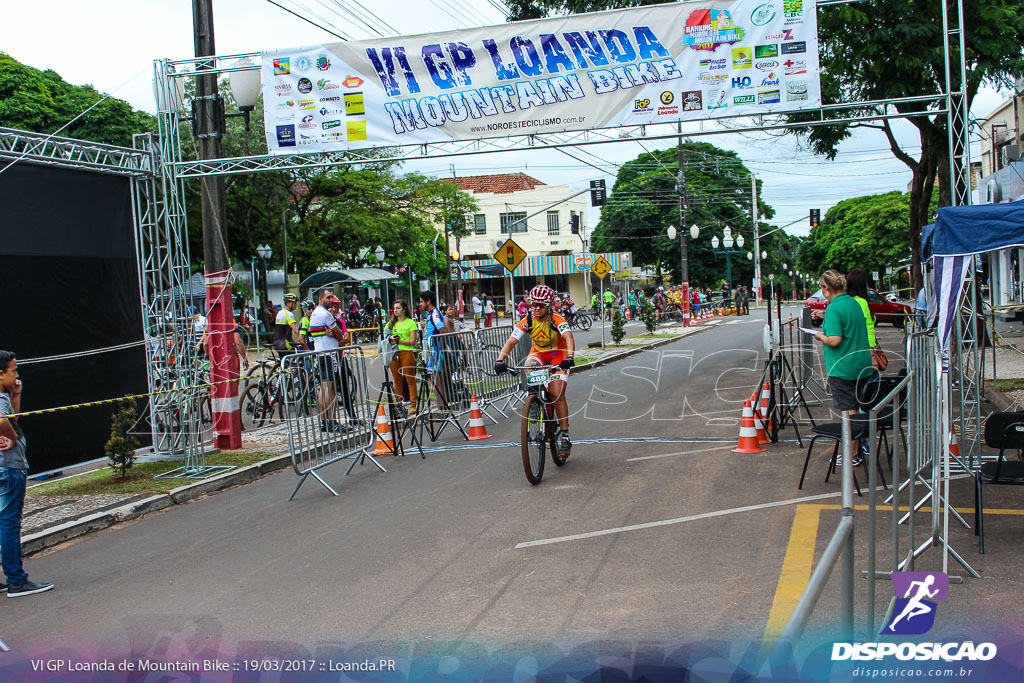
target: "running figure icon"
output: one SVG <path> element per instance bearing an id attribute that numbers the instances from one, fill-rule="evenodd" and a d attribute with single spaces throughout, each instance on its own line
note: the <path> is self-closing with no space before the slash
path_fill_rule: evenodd
<path id="1" fill-rule="evenodd" d="M 937 609 L 936 600 L 945 600 L 949 584 L 948 576 L 941 572 L 895 572 L 891 574 L 896 597 L 891 621 L 884 627 L 883 633 L 901 634 L 905 635 L 926 633 L 933 626 Z"/>

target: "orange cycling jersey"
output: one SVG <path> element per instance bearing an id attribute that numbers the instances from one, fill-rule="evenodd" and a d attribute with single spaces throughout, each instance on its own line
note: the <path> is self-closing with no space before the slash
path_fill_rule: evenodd
<path id="1" fill-rule="evenodd" d="M 513 331 L 512 336 L 518 340 L 528 334 L 532 341 L 534 352 L 548 352 L 566 349 L 566 342 L 563 335 L 569 331 L 569 326 L 565 319 L 558 313 L 551 312 L 548 319 L 542 320 L 529 316 L 520 321 Z M 531 323 L 531 328 L 527 328 L 527 323 Z"/>

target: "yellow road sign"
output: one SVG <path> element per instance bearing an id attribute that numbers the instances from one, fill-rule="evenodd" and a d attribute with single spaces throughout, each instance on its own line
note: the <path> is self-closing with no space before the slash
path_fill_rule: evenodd
<path id="1" fill-rule="evenodd" d="M 611 264 L 602 256 L 598 256 L 591 268 L 592 272 L 598 277 L 603 279 L 612 269 Z"/>
<path id="2" fill-rule="evenodd" d="M 502 244 L 494 254 L 494 258 L 511 273 L 513 272 L 527 255 L 523 249 L 511 239 L 509 239 L 502 243 Z"/>

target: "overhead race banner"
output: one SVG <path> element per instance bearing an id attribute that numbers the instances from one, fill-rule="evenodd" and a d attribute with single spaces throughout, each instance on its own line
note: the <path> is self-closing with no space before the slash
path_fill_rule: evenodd
<path id="1" fill-rule="evenodd" d="M 263 53 L 263 87 L 268 149 L 277 153 L 328 151 L 545 133 L 783 112 L 820 107 L 819 68 L 814 0 L 738 0 L 734 2 L 682 3 L 586 14 L 441 33 L 366 41 L 354 41 Z"/>

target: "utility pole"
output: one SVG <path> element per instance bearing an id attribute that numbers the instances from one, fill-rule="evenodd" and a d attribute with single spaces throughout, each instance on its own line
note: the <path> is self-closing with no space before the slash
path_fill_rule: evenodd
<path id="1" fill-rule="evenodd" d="M 756 177 L 751 173 L 752 214 L 754 241 L 755 250 L 754 259 L 755 269 L 754 278 L 756 301 L 756 305 L 761 304 L 761 284 L 762 280 L 761 267 L 761 256 L 757 194 Z"/>
<path id="2" fill-rule="evenodd" d="M 683 327 L 690 326 L 690 303 L 688 273 L 688 257 L 686 219 L 684 158 L 683 145 L 683 140 L 681 132 L 681 123 L 678 123 L 678 158 L 677 189 L 679 205 L 679 228 L 681 252 L 681 294 L 683 306 Z"/>
<path id="3" fill-rule="evenodd" d="M 219 176 L 200 177 L 208 328 L 211 368 L 214 447 L 220 449 L 237 449 L 242 447 L 237 382 L 225 381 L 237 377 L 239 360 L 233 351 L 234 323 L 226 227 L 225 195 L 223 178 Z M 195 117 L 200 160 L 221 158 L 222 112 L 220 106 L 215 59 L 196 65 L 197 72 L 206 74 L 197 76 Z M 194 25 L 194 44 L 196 57 L 215 55 L 212 0 L 192 0 Z"/>

